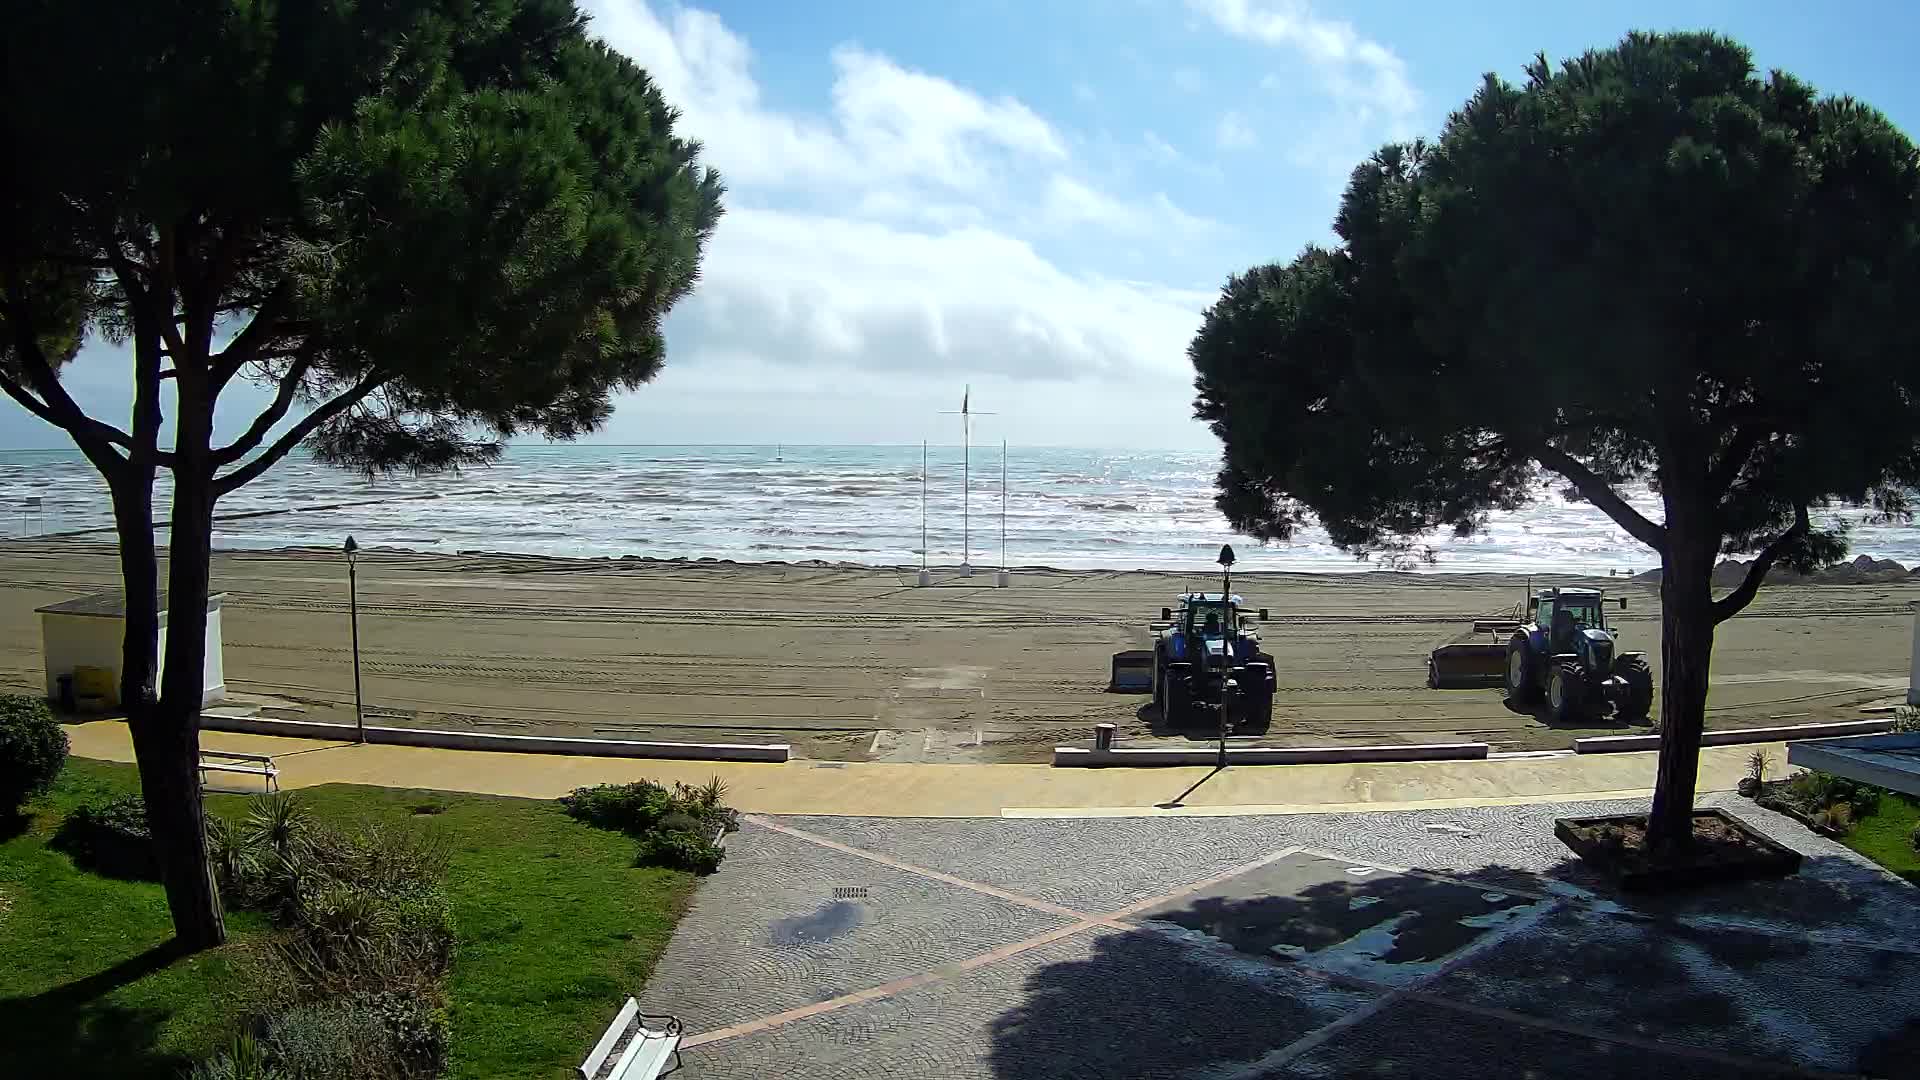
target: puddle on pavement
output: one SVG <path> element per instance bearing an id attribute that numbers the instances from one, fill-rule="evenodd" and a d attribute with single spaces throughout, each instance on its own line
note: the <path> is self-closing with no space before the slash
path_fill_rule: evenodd
<path id="1" fill-rule="evenodd" d="M 777 946 L 793 946 L 827 942 L 844 936 L 860 926 L 864 920 L 864 906 L 851 900 L 832 900 L 812 914 L 777 920 L 771 926 L 772 943 Z"/>

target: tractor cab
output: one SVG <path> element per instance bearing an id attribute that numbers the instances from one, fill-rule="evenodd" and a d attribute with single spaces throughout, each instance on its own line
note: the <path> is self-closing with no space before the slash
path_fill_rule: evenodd
<path id="1" fill-rule="evenodd" d="M 1162 620 L 1168 624 L 1165 638 L 1167 655 L 1180 660 L 1194 659 L 1203 653 L 1217 663 L 1225 653 L 1243 659 L 1258 652 L 1259 635 L 1251 613 L 1244 610 L 1241 596 L 1218 593 L 1195 593 L 1183 594 L 1178 611 L 1162 609 Z M 1263 619 L 1267 613 L 1263 610 L 1257 614 Z"/>
<path id="2" fill-rule="evenodd" d="M 1613 639 L 1606 626 L 1603 611 L 1603 595 L 1599 590 L 1564 588 L 1541 591 L 1533 596 L 1533 624 L 1546 631 L 1550 652 L 1554 654 L 1569 654 L 1581 651 L 1581 642 L 1595 640 L 1594 634 L 1610 643 Z"/>

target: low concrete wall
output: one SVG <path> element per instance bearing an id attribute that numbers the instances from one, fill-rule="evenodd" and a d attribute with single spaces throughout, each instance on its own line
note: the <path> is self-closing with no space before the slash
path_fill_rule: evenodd
<path id="1" fill-rule="evenodd" d="M 1702 738 L 1702 745 L 1709 746 L 1854 736 L 1885 733 L 1892 729 L 1892 719 L 1877 719 L 1715 731 L 1707 731 Z M 1654 750 L 1658 749 L 1660 737 L 1657 733 L 1637 735 L 1585 737 L 1574 739 L 1574 748 L 1578 754 Z"/>
<path id="2" fill-rule="evenodd" d="M 1277 765 L 1486 759 L 1491 748 L 1485 742 L 1378 746 L 1290 747 L 1230 746 L 1226 752 L 1229 765 Z M 1210 766 L 1218 762 L 1218 747 L 1115 748 L 1109 750 L 1056 746 L 1052 763 L 1057 767 Z"/>
<path id="3" fill-rule="evenodd" d="M 514 735 L 474 732 L 367 726 L 364 730 L 368 743 L 433 747 L 450 749 L 620 757 L 780 763 L 789 760 L 790 744 L 681 743 Z M 238 717 L 209 714 L 202 717 L 201 728 L 208 730 L 352 742 L 357 737 L 354 725 L 254 717 Z"/>

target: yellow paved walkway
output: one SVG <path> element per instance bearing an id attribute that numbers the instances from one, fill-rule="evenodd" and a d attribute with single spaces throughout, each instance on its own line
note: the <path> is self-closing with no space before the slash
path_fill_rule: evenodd
<path id="1" fill-rule="evenodd" d="M 578 757 L 351 744 L 205 731 L 201 742 L 207 748 L 273 754 L 285 789 L 341 782 L 553 799 L 577 786 L 641 779 L 698 783 L 717 776 L 728 785 L 730 805 L 751 813 L 931 817 L 1282 813 L 1407 809 L 1645 796 L 1653 785 L 1656 755 L 1651 752 L 1439 762 L 1234 767 L 1214 776 L 1208 768 L 1090 769 L 1014 764 L 941 764 L 792 762 L 765 764 Z M 1783 744 L 1704 748 L 1699 779 L 1702 792 L 1734 788 L 1753 749 L 1763 749 L 1780 769 L 1786 761 Z M 68 726 L 74 755 L 104 760 L 133 761 L 127 728 L 118 720 Z M 1184 795 L 1179 808 L 1158 807 Z"/>

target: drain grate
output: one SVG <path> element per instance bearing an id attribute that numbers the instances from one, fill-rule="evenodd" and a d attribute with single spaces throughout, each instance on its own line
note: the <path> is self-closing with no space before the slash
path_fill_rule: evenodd
<path id="1" fill-rule="evenodd" d="M 868 887 L 860 886 L 842 886 L 833 888 L 832 893 L 834 899 L 864 899 L 869 897 Z"/>

